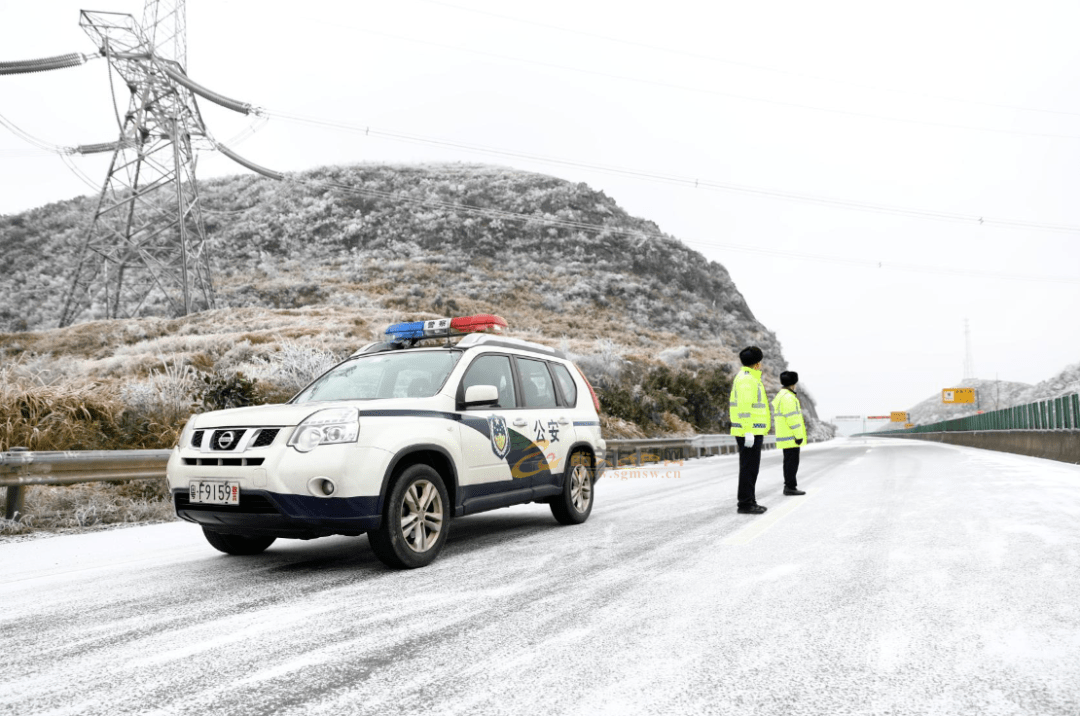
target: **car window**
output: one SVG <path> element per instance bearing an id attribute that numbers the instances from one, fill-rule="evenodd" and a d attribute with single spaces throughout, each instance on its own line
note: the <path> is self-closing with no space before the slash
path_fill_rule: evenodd
<path id="1" fill-rule="evenodd" d="M 551 376 L 544 361 L 517 358 L 520 375 L 525 408 L 551 408 L 556 407 L 556 398 Z"/>
<path id="2" fill-rule="evenodd" d="M 293 403 L 342 400 L 361 400 L 433 396 L 442 387 L 462 352 L 441 350 L 410 353 L 398 352 L 366 355 L 347 361 L 331 370 L 309 386 L 294 399 Z"/>
<path id="3" fill-rule="evenodd" d="M 570 373 L 564 365 L 556 363 L 551 363 L 550 366 L 569 407 L 576 407 L 577 403 L 577 388 Z"/>
<path id="4" fill-rule="evenodd" d="M 468 369 L 462 381 L 461 396 L 465 396 L 463 392 L 473 385 L 494 385 L 499 391 L 499 408 L 512 408 L 517 406 L 516 396 L 509 357 L 500 355 L 484 355 L 475 359 Z"/>

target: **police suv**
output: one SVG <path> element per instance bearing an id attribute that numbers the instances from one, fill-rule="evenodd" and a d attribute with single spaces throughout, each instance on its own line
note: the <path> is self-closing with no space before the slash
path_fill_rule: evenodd
<path id="1" fill-rule="evenodd" d="M 178 517 L 200 525 L 211 546 L 230 554 L 259 554 L 279 537 L 306 539 L 330 535 L 367 535 L 375 555 L 387 565 L 409 569 L 430 564 L 445 544 L 451 518 L 521 503 L 548 502 L 556 520 L 563 524 L 582 524 L 592 511 L 597 467 L 605 449 L 598 420 L 599 402 L 586 378 L 561 351 L 499 335 L 508 325 L 499 315 L 482 315 L 390 325 L 385 342 L 369 344 L 315 380 L 286 404 L 239 408 L 195 415 L 189 420 L 168 463 L 167 477 Z"/>

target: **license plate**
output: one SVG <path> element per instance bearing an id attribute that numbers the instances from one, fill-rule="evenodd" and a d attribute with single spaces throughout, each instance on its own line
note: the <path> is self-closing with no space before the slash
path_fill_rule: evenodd
<path id="1" fill-rule="evenodd" d="M 190 481 L 189 486 L 189 502 L 203 504 L 239 505 L 240 483 L 233 481 Z"/>

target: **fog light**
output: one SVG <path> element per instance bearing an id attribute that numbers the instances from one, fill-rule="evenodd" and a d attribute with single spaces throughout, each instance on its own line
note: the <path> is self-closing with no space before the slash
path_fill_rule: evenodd
<path id="1" fill-rule="evenodd" d="M 309 491 L 316 496 L 321 497 L 331 496 L 336 490 L 336 484 L 329 478 L 320 476 L 312 478 L 309 482 Z"/>

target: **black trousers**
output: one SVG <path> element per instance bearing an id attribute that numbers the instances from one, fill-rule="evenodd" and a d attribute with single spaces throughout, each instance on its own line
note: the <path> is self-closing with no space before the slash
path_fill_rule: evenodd
<path id="1" fill-rule="evenodd" d="M 736 441 L 738 446 L 739 462 L 739 477 L 737 498 L 738 506 L 746 506 L 756 504 L 756 496 L 755 489 L 760 465 L 763 436 L 757 434 L 752 441 L 747 441 L 743 436 L 737 436 Z"/>
<path id="2" fill-rule="evenodd" d="M 797 484 L 796 475 L 798 470 L 800 459 L 800 447 L 783 449 L 783 473 L 786 488 L 796 488 Z"/>

